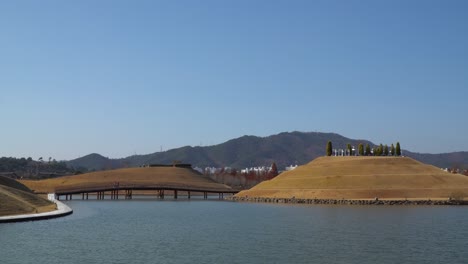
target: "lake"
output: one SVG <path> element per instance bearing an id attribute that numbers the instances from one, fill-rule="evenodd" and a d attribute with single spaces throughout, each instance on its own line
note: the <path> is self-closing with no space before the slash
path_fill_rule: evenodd
<path id="1" fill-rule="evenodd" d="M 63 218 L 33 222 L 0 224 L 0 263 L 177 263 L 374 263 L 468 263 L 468 207 L 442 206 L 319 206 L 242 203 L 212 200 L 135 200 L 118 201 L 76 200 L 66 202 L 74 210 L 74 214 Z"/>

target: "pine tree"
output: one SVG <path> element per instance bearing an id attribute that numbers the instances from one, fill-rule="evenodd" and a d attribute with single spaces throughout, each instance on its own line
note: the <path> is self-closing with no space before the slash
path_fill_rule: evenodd
<path id="1" fill-rule="evenodd" d="M 327 142 L 326 150 L 326 154 L 327 156 L 331 156 L 332 154 L 332 142 L 330 141 Z"/>
<path id="2" fill-rule="evenodd" d="M 349 156 L 352 156 L 352 148 L 351 144 L 348 143 L 347 146 L 347 148 Z"/>
<path id="3" fill-rule="evenodd" d="M 400 144 L 398 141 L 396 144 L 396 156 L 401 156 L 401 149 Z"/>
<path id="4" fill-rule="evenodd" d="M 388 145 L 385 145 L 384 148 L 384 154 L 383 152 L 384 156 L 388 156 L 389 154 L 389 150 Z"/>
<path id="5" fill-rule="evenodd" d="M 366 156 L 370 156 L 371 154 L 371 149 L 369 144 L 366 144 Z"/>
<path id="6" fill-rule="evenodd" d="M 392 156 L 395 156 L 395 149 L 394 144 L 391 144 L 391 146 L 390 151 Z"/>
<path id="7" fill-rule="evenodd" d="M 381 151 L 379 146 L 375 146 L 374 149 L 374 156 L 380 156 L 380 153 Z"/>
<path id="8" fill-rule="evenodd" d="M 271 169 L 268 174 L 268 179 L 271 179 L 275 177 L 279 174 L 276 163 L 274 161 L 271 166 Z"/>
<path id="9" fill-rule="evenodd" d="M 359 155 L 362 156 L 364 156 L 364 147 L 362 143 L 361 142 L 358 146 Z"/>

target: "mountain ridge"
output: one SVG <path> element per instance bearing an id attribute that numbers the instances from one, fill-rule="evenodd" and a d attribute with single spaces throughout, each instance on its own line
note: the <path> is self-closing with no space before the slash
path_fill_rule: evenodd
<path id="1" fill-rule="evenodd" d="M 362 139 L 351 139 L 335 133 L 311 132 L 305 132 L 293 131 L 262 137 L 246 135 L 233 139 L 217 145 L 201 147 L 185 146 L 168 150 L 163 152 L 156 152 L 144 155 L 135 155 L 118 159 L 110 159 L 96 153 L 90 154 L 80 158 L 68 161 L 68 165 L 76 168 L 81 167 L 90 170 L 102 170 L 129 167 L 136 167 L 144 165 L 157 163 L 162 164 L 170 164 L 176 161 L 190 163 L 195 167 L 225 167 L 242 168 L 269 165 L 275 161 L 280 169 L 292 164 L 304 164 L 320 156 L 324 156 L 326 142 L 331 140 L 334 148 L 345 148 L 348 143 L 357 147 L 359 143 L 377 146 L 373 142 Z M 468 152 L 464 151 L 434 154 L 412 152 L 404 149 L 403 154 L 425 163 L 444 168 L 451 167 L 468 168 Z"/>

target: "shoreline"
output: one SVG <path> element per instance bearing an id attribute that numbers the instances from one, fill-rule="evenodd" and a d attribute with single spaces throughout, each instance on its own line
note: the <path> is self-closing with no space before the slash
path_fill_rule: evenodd
<path id="1" fill-rule="evenodd" d="M 312 199 L 290 198 L 276 198 L 254 197 L 230 197 L 224 199 L 236 202 L 268 203 L 289 204 L 300 204 L 323 205 L 450 205 L 468 205 L 468 201 L 455 200 L 451 199 L 442 200 L 420 199 L 374 199 L 322 199 L 316 198 Z"/>
<path id="2" fill-rule="evenodd" d="M 49 219 L 67 216 L 73 213 L 73 211 L 69 206 L 59 201 L 55 200 L 53 201 L 57 206 L 57 210 L 52 211 L 48 212 L 31 214 L 25 214 L 8 216 L 4 216 L 0 217 L 0 223 L 23 222 L 28 221 L 32 221 Z"/>

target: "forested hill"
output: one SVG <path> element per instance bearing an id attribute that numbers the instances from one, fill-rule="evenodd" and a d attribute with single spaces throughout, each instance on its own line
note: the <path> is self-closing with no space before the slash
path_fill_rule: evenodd
<path id="1" fill-rule="evenodd" d="M 303 164 L 318 156 L 323 155 L 325 145 L 328 140 L 332 140 L 337 147 L 345 147 L 347 143 L 356 144 L 359 142 L 368 142 L 348 139 L 337 134 L 327 133 L 310 133 L 293 132 L 289 133 L 283 133 L 267 137 L 245 136 L 217 145 L 205 147 L 192 147 L 188 146 L 169 150 L 164 152 L 158 152 L 146 155 L 138 155 L 132 156 L 122 159 L 108 159 L 97 154 L 93 154 L 77 159 L 68 162 L 69 165 L 77 167 L 81 166 L 96 170 L 105 169 L 140 166 L 146 164 L 153 164 L 157 163 L 170 164 L 175 161 L 180 161 L 186 163 L 190 163 L 194 166 L 203 167 L 211 166 L 218 167 L 226 166 L 238 168 L 266 165 L 276 162 L 280 168 L 292 164 Z"/>
<path id="2" fill-rule="evenodd" d="M 153 164 L 157 163 L 170 164 L 175 161 L 194 164 L 192 166 L 205 167 L 209 166 L 220 167 L 228 166 L 235 168 L 269 165 L 275 161 L 280 169 L 292 164 L 304 164 L 324 154 L 327 141 L 333 141 L 333 148 L 345 148 L 348 143 L 357 147 L 359 143 L 375 145 L 367 140 L 350 139 L 334 133 L 302 132 L 286 132 L 266 137 L 245 136 L 227 141 L 218 145 L 203 147 L 192 147 L 188 146 L 169 150 L 164 152 L 158 152 L 146 155 L 136 155 L 121 159 L 109 159 L 98 154 L 92 154 L 84 157 L 69 161 L 68 165 L 75 168 L 84 167 L 90 170 L 98 170 L 140 166 L 146 164 Z M 420 154 L 404 150 L 403 154 L 429 164 L 441 167 L 468 167 L 468 152 L 463 152 L 439 154 Z M 389 145 L 396 142 L 382 142 Z"/>
<path id="3" fill-rule="evenodd" d="M 51 157 L 48 161 L 41 158 L 36 161 L 31 158 L 24 158 L 2 157 L 0 160 L 0 176 L 4 176 L 15 179 L 26 178 L 38 179 L 54 177 L 65 175 L 73 174 L 77 172 L 76 170 L 69 167 L 66 162 L 52 160 Z M 81 168 L 82 170 L 86 170 L 86 168 Z"/>

